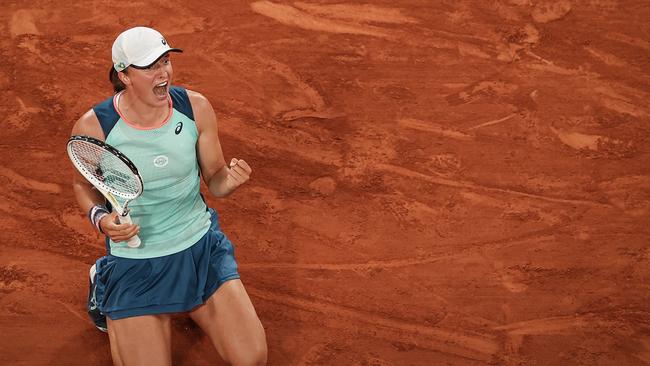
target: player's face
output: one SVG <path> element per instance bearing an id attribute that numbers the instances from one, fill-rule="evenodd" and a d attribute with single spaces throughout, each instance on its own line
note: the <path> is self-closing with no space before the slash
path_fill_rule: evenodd
<path id="1" fill-rule="evenodd" d="M 139 99 L 152 106 L 167 106 L 170 86 L 172 81 L 173 71 L 169 54 L 162 56 L 158 61 L 147 68 L 141 69 L 130 67 L 128 74 L 132 89 Z"/>

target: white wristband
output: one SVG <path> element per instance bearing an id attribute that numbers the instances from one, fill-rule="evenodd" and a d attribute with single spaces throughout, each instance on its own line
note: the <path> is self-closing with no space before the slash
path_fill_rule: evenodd
<path id="1" fill-rule="evenodd" d="M 91 209 L 88 216 L 91 222 L 100 233 L 104 234 L 99 224 L 102 218 L 110 213 L 106 206 L 104 205 L 96 205 L 91 208 Z"/>

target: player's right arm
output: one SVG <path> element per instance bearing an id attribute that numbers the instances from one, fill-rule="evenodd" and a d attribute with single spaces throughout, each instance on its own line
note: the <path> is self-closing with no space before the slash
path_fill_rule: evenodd
<path id="1" fill-rule="evenodd" d="M 95 189 L 93 185 L 89 182 L 74 168 L 73 185 L 73 190 L 76 199 L 83 212 L 88 213 L 93 206 L 103 204 L 105 200 L 101 193 Z M 105 140 L 104 134 L 102 130 L 99 122 L 92 108 L 82 116 L 74 125 L 72 129 L 71 135 L 83 135 L 93 137 L 103 141 Z"/>
<path id="2" fill-rule="evenodd" d="M 101 205 L 105 203 L 105 199 L 102 194 L 75 169 L 73 169 L 73 191 L 76 199 L 83 212 L 88 214 L 93 207 L 97 205 Z M 104 233 L 110 237 L 115 242 L 125 241 L 135 235 L 139 232 L 139 226 L 131 224 L 121 224 L 117 223 L 117 213 L 114 212 L 101 219 L 100 226 Z M 74 125 L 72 129 L 71 135 L 84 135 L 105 141 L 105 137 L 100 124 L 92 108 L 82 116 Z"/>

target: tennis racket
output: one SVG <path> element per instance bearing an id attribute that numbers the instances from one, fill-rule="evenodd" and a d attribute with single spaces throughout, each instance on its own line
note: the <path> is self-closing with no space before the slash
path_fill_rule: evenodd
<path id="1" fill-rule="evenodd" d="M 128 203 L 142 194 L 143 190 L 143 183 L 136 167 L 128 158 L 117 149 L 102 141 L 88 136 L 75 135 L 68 140 L 67 147 L 68 154 L 74 166 L 96 189 L 100 191 L 119 215 L 118 219 L 120 223 L 132 224 L 132 220 L 129 214 Z M 141 239 L 136 235 L 127 240 L 127 245 L 133 248 L 140 247 Z"/>

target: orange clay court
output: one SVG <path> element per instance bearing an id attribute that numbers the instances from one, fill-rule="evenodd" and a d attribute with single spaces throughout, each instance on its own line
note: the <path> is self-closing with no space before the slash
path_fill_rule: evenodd
<path id="1" fill-rule="evenodd" d="M 74 120 L 112 92 L 107 78 L 112 40 L 124 29 L 137 25 L 153 26 L 186 53 L 173 55 L 175 83 L 204 93 L 216 108 L 226 161 L 234 156 L 246 159 L 254 169 L 250 182 L 228 199 L 207 199 L 220 212 L 223 229 L 236 246 L 241 275 L 268 335 L 270 365 L 650 365 L 650 27 L 647 1 L 543 1 L 531 0 L 469 1 L 178 1 L 137 2 L 91 1 L 56 2 L 36 0 L 7 2 L 0 11 L 0 101 L 3 115 L 0 136 L 0 365 L 111 365 L 108 337 L 94 328 L 85 313 L 88 268 L 106 249 L 76 204 L 71 189 L 72 168 L 64 148 Z M 205 336 L 185 317 L 177 316 L 173 324 L 175 365 L 212 365 L 221 362 Z"/>

